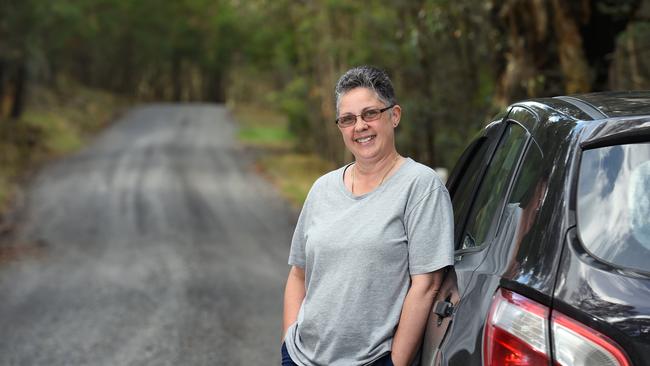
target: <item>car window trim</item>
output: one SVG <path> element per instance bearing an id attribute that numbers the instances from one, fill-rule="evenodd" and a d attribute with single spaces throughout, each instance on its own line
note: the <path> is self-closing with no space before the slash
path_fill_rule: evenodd
<path id="1" fill-rule="evenodd" d="M 526 104 L 515 104 L 510 110 L 505 120 L 514 122 L 518 124 L 527 131 L 527 133 L 531 134 L 535 128 L 539 123 L 540 117 L 536 110 L 530 106 Z M 532 115 L 534 119 L 534 123 L 530 127 L 530 129 L 524 124 L 518 121 L 511 116 L 516 113 L 518 108 L 524 110 Z"/>
<path id="2" fill-rule="evenodd" d="M 515 179 L 519 174 L 523 160 L 527 153 L 533 139 L 532 135 L 528 129 L 521 123 L 512 119 L 506 119 L 503 123 L 498 141 L 493 148 L 492 152 L 489 159 L 489 163 L 485 165 L 479 183 L 472 193 L 472 203 L 469 208 L 467 213 L 463 219 L 463 227 L 458 242 L 454 244 L 457 245 L 465 238 L 465 229 L 467 225 L 468 218 L 472 216 L 474 208 L 475 200 L 477 193 L 483 182 L 487 169 L 492 162 L 497 147 L 509 125 L 512 124 L 518 125 L 524 132 L 526 139 L 523 144 L 523 147 L 514 165 L 515 167 L 509 178 L 505 195 L 499 203 L 497 211 L 498 212 L 496 229 L 491 237 L 486 239 L 484 244 L 471 248 L 455 249 L 454 255 L 461 255 L 471 253 L 479 252 L 490 246 L 489 245 L 497 237 L 501 222 L 504 208 L 513 188 Z M 537 118 L 536 114 L 532 115 Z M 539 145 L 535 142 L 537 146 Z"/>

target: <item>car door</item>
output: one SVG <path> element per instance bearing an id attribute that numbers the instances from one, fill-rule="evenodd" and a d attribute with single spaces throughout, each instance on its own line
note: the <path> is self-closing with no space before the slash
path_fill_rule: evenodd
<path id="1" fill-rule="evenodd" d="M 473 140 L 460 157 L 447 182 L 447 187 L 450 193 L 454 210 L 455 234 L 455 242 L 458 243 L 460 234 L 459 223 L 464 221 L 471 206 L 471 199 L 466 199 L 475 195 L 487 166 L 503 132 L 503 126 L 502 122 L 506 114 L 505 112 L 498 116 Z M 445 335 L 451 319 L 447 313 L 453 310 L 453 306 L 459 302 L 460 298 L 458 283 L 464 288 L 477 264 L 466 261 L 461 263 L 462 268 L 458 268 L 458 263 L 445 274 L 445 278 L 439 291 L 428 319 L 423 340 L 421 365 L 433 365 L 440 345 Z"/>
<path id="2" fill-rule="evenodd" d="M 494 240 L 506 197 L 510 189 L 511 182 L 530 137 L 527 128 L 516 120 L 527 119 L 527 126 L 535 118 L 534 114 L 522 108 L 513 108 L 505 121 L 495 123 L 486 128 L 485 134 L 477 139 L 470 147 L 462 158 L 449 181 L 449 188 L 454 208 L 455 234 L 456 248 L 454 269 L 447 275 L 438 295 L 428 322 L 423 345 L 422 365 L 451 364 L 455 365 L 480 364 L 480 345 L 482 322 L 480 315 L 475 313 L 491 295 L 485 295 L 485 283 L 475 281 L 475 272 L 485 260 L 490 243 Z M 445 338 L 454 338 L 442 345 Z"/>

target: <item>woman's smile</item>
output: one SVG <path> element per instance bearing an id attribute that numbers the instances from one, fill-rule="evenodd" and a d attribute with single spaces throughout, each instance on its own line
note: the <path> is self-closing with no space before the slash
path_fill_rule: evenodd
<path id="1" fill-rule="evenodd" d="M 366 135 L 364 136 L 355 138 L 354 141 L 362 145 L 366 145 L 370 143 L 371 141 L 375 139 L 376 135 Z"/>

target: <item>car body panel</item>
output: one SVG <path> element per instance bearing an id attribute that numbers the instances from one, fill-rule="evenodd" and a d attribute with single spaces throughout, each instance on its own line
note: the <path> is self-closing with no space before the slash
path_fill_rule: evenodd
<path id="1" fill-rule="evenodd" d="M 650 366 L 650 290 L 650 277 L 639 274 L 625 273 L 610 265 L 594 258 L 581 246 L 575 227 L 569 231 L 566 241 L 566 248 L 563 253 L 557 287 L 554 294 L 553 308 L 567 315 L 610 337 L 624 349 L 634 365 Z"/>

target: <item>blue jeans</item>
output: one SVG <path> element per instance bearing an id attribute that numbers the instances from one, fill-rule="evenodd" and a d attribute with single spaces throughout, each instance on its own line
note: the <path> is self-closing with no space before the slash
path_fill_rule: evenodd
<path id="1" fill-rule="evenodd" d="M 281 366 L 297 366 L 297 364 L 293 361 L 288 353 L 285 342 L 283 343 L 281 348 L 282 356 L 282 362 Z M 389 352 L 388 354 L 379 359 L 372 364 L 372 366 L 394 366 L 391 359 L 391 355 Z"/>
<path id="2" fill-rule="evenodd" d="M 281 350 L 282 356 L 282 362 L 281 366 L 297 366 L 297 364 L 293 362 L 293 361 L 288 353 L 287 348 L 285 343 L 283 343 L 282 346 Z"/>

